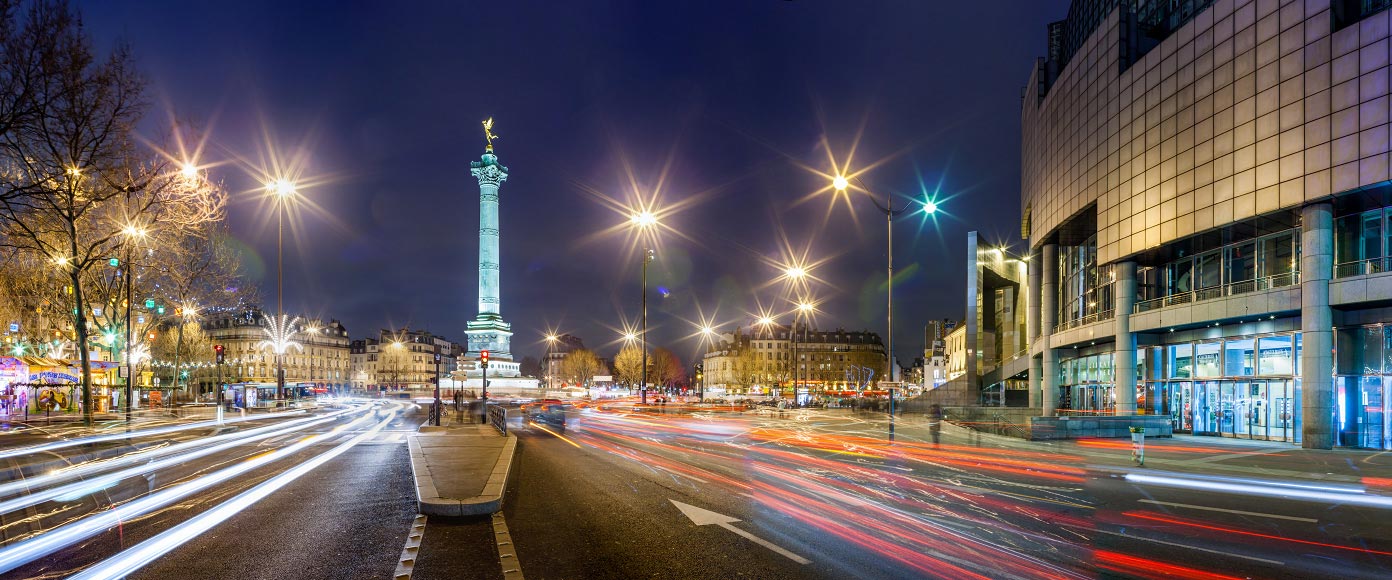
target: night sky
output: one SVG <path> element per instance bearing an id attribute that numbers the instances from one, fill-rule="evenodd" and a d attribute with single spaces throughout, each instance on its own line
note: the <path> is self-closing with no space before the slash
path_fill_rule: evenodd
<path id="1" fill-rule="evenodd" d="M 1034 59 L 1044 53 L 1046 23 L 1066 16 L 1066 0 L 1012 2 L 1007 10 L 970 3 L 919 0 L 863 2 L 745 0 L 726 2 L 268 2 L 233 2 L 77 2 L 99 51 L 127 41 L 149 77 L 153 103 L 146 130 L 155 134 L 171 115 L 211 131 L 202 161 L 237 194 L 228 220 L 267 303 L 274 305 L 275 230 L 272 216 L 256 198 L 257 179 L 237 159 L 257 159 L 268 140 L 284 155 L 306 157 L 303 194 L 323 211 L 301 211 L 285 247 L 285 309 L 341 319 L 355 338 L 407 324 L 464 342 L 464 323 L 477 313 L 477 183 L 467 170 L 483 151 L 482 119 L 496 117 L 497 155 L 512 174 L 502 188 L 502 315 L 514 325 L 513 353 L 540 355 L 547 328 L 575 334 L 608 357 L 618 348 L 619 329 L 638 320 L 640 244 L 623 224 L 627 220 L 597 194 L 630 203 L 634 184 L 656 200 L 663 222 L 649 274 L 649 340 L 688 358 L 697 352 L 696 323 L 703 313 L 731 331 L 763 308 L 784 313 L 793 310 L 777 264 L 804 253 L 818 263 L 808 290 L 818 302 L 818 326 L 884 331 L 885 219 L 863 193 L 834 204 L 824 173 L 832 173 L 823 139 L 841 164 L 856 145 L 851 172 L 879 163 L 860 177 L 879 198 L 893 192 L 901 201 L 935 194 L 943 210 L 935 220 L 907 214 L 895 222 L 896 349 L 905 364 L 921 353 L 924 322 L 965 314 L 965 234 L 977 229 L 986 241 L 1019 243 L 1019 99 Z"/>

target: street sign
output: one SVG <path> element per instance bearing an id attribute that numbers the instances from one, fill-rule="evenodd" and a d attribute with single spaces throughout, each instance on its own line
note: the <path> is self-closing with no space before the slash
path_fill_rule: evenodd
<path id="1" fill-rule="evenodd" d="M 21 326 L 17 323 L 13 322 L 9 324 L 9 332 L 18 332 L 20 327 Z"/>
<path id="2" fill-rule="evenodd" d="M 119 366 L 118 375 L 119 378 L 129 378 L 130 374 L 130 366 Z"/>

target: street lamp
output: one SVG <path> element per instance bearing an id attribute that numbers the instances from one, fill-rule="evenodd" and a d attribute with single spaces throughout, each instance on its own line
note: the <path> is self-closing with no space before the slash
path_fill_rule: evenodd
<path id="1" fill-rule="evenodd" d="M 895 209 L 892 196 L 887 192 L 885 204 L 881 204 L 860 178 L 855 178 L 860 187 L 868 193 L 873 204 L 886 215 L 887 241 L 887 356 L 885 380 L 892 382 L 894 361 L 893 338 L 893 311 L 892 286 L 894 269 L 892 228 L 894 217 L 908 210 L 908 204 Z M 892 442 L 895 432 L 895 415 L 893 386 L 889 390 L 889 428 L 888 437 Z M 846 176 L 838 174 L 833 178 L 832 185 L 836 191 L 844 193 L 850 185 Z M 930 199 L 925 199 L 920 210 L 932 216 L 938 209 L 937 204 Z"/>
<path id="2" fill-rule="evenodd" d="M 278 230 L 277 245 L 277 319 L 283 319 L 283 238 L 285 206 L 297 192 L 297 188 L 294 183 L 284 179 L 277 179 L 266 183 L 266 190 L 274 197 L 277 213 Z M 277 382 L 277 397 L 285 399 L 285 377 L 282 353 L 276 352 Z"/>
<path id="3" fill-rule="evenodd" d="M 552 366 L 553 364 L 552 356 L 555 345 L 559 338 L 555 333 L 545 335 L 547 343 L 546 366 L 546 381 L 548 390 L 554 389 L 553 378 L 554 374 Z"/>
<path id="4" fill-rule="evenodd" d="M 129 433 L 132 412 L 133 382 L 135 378 L 133 356 L 133 336 L 132 313 L 134 304 L 133 297 L 133 280 L 132 247 L 136 240 L 144 239 L 147 231 L 142 227 L 135 225 L 127 225 L 121 232 L 127 237 L 125 282 L 126 286 L 126 339 L 125 343 L 126 357 L 126 376 L 124 388 L 124 404 L 125 426 Z M 66 258 L 61 263 L 66 266 Z"/>
<path id="5" fill-rule="evenodd" d="M 794 400 L 797 401 L 798 389 L 797 381 L 798 377 L 797 360 L 797 342 L 794 328 L 790 332 L 790 341 L 792 345 L 793 355 L 795 364 L 794 371 Z M 805 317 L 809 318 L 815 307 L 814 304 L 804 300 L 797 305 L 797 315 L 794 320 L 794 325 Z M 807 372 L 802 374 L 802 378 L 805 384 L 810 378 L 811 363 L 809 355 L 809 362 Z M 807 329 L 807 324 L 804 320 L 803 325 L 803 342 L 806 343 Z"/>
<path id="6" fill-rule="evenodd" d="M 699 387 L 698 396 L 698 403 L 704 403 L 704 389 L 705 385 L 704 376 L 704 356 L 702 362 L 698 364 L 697 377 L 696 376 Z M 715 330 L 711 326 L 707 325 L 701 328 L 701 341 L 709 349 L 715 338 Z"/>

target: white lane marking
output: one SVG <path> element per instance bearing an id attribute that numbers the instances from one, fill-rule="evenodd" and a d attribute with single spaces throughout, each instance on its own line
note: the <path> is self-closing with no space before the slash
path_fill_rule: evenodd
<path id="1" fill-rule="evenodd" d="M 1243 515 L 1315 523 L 1319 521 L 1317 519 L 1246 511 L 1171 502 L 1167 502 L 1147 499 L 1140 499 L 1138 502 L 1158 505 L 1212 511 Z"/>
<path id="2" fill-rule="evenodd" d="M 410 580 L 413 573 L 426 525 L 427 516 L 419 513 L 415 518 L 410 529 L 397 566 L 393 576 L 393 580 Z"/>
<path id="3" fill-rule="evenodd" d="M 341 431 L 355 427 L 358 423 L 370 420 L 370 416 L 365 416 L 320 435 L 315 435 L 289 446 L 257 455 L 228 467 L 177 484 L 113 507 L 47 530 L 43 534 L 0 548 L 0 575 L 26 563 L 108 530 L 123 521 L 128 521 L 156 510 L 203 490 L 230 480 L 265 465 L 292 455 L 324 439 L 330 438 Z M 276 479 L 271 479 L 251 489 L 262 488 Z M 315 465 L 316 458 L 300 465 Z"/>
<path id="4" fill-rule="evenodd" d="M 747 539 L 803 565 L 810 564 L 809 560 L 748 532 L 730 525 L 741 520 L 670 499 L 668 500 L 697 526 L 714 524 Z"/>
<path id="5" fill-rule="evenodd" d="M 504 514 L 500 511 L 493 514 L 492 524 L 495 534 L 500 566 L 505 580 L 524 580 L 519 559 L 516 555 L 516 550 L 505 521 Z"/>
<path id="6" fill-rule="evenodd" d="M 188 542 L 320 466 L 345 452 L 376 433 L 392 419 L 394 411 L 385 420 L 358 436 L 287 470 L 194 517 L 92 566 L 71 577 L 76 580 L 115 580 L 122 579 L 178 547 Z M 213 473 L 188 483 L 194 483 L 214 477 L 220 473 L 232 472 L 235 468 Z M 307 446 L 313 442 L 312 438 L 296 445 Z M 156 496 L 146 496 L 147 499 L 165 500 Z M 123 508 L 118 508 L 104 513 L 113 514 Z M 351 429 L 351 423 L 339 429 Z M 261 456 L 269 457 L 284 450 Z M 371 419 L 365 416 L 354 422 Z M 180 499 L 177 494 L 168 500 Z M 176 491 L 176 487 L 165 491 Z M 241 465 L 252 465 L 248 462 Z"/>
<path id="7" fill-rule="evenodd" d="M 1216 554 L 1266 563 L 1281 566 L 1285 566 L 1284 562 L 1272 560 L 1239 554 L 1204 548 L 1190 545 L 1133 535 L 1119 533 L 1102 530 L 1092 530 L 1097 532 L 1125 538 L 1134 540 L 1138 540 Z"/>

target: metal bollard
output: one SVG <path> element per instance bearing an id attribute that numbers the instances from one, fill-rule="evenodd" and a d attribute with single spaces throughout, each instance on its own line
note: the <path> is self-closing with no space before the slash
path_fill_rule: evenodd
<path id="1" fill-rule="evenodd" d="M 1129 427 L 1132 443 L 1132 459 L 1140 466 L 1144 466 L 1144 443 L 1145 439 L 1143 427 Z"/>

